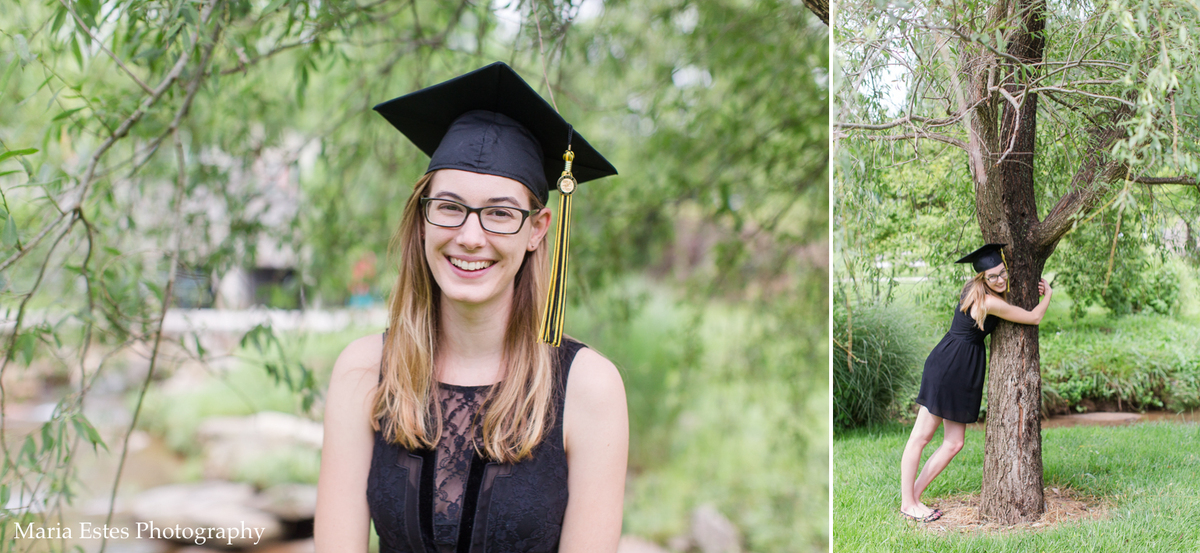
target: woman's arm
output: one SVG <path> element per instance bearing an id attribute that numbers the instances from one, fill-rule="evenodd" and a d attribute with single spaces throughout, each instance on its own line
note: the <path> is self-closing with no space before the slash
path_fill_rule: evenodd
<path id="1" fill-rule="evenodd" d="M 1031 310 L 1026 310 L 1018 306 L 1013 305 L 996 296 L 989 295 L 984 298 L 988 313 L 1009 321 L 1021 324 L 1034 325 L 1039 325 L 1048 308 L 1052 293 L 1052 290 L 1046 280 L 1042 279 L 1039 282 L 1039 291 L 1043 296 L 1040 302 Z"/>
<path id="2" fill-rule="evenodd" d="M 559 553 L 600 552 L 610 553 L 616 551 L 621 532 L 628 446 L 628 417 L 625 393 L 621 376 L 614 365 L 593 350 L 584 348 L 578 352 L 572 365 L 566 390 L 563 427 L 568 467 L 568 504 L 564 518 Z"/>
<path id="3" fill-rule="evenodd" d="M 323 442 L 314 530 L 316 552 L 366 552 L 368 548 L 369 528 L 369 514 L 366 496 L 367 479 L 372 456 L 374 435 L 370 425 L 373 398 L 379 375 L 379 366 L 382 353 L 381 335 L 371 335 L 355 341 L 345 348 L 335 363 L 326 399 Z"/>

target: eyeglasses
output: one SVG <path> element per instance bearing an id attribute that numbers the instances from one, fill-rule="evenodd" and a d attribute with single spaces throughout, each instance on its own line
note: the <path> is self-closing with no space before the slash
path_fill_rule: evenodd
<path id="1" fill-rule="evenodd" d="M 470 214 L 476 213 L 483 230 L 494 234 L 509 235 L 518 233 L 532 211 L 506 206 L 492 206 L 470 207 L 454 200 L 423 197 L 420 200 L 425 219 L 432 225 L 444 228 L 457 228 L 464 224 Z"/>
<path id="2" fill-rule="evenodd" d="M 1003 270 L 999 273 L 985 276 L 986 280 L 990 283 L 994 283 L 1000 279 L 1007 281 L 1009 275 L 1007 270 Z"/>

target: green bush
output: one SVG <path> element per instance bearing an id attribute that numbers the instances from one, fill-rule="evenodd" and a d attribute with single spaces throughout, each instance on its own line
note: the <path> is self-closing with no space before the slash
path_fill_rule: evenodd
<path id="1" fill-rule="evenodd" d="M 1090 305 L 1103 306 L 1116 316 L 1143 313 L 1172 314 L 1180 303 L 1181 278 L 1166 261 L 1167 256 L 1155 230 L 1137 216 L 1136 212 L 1126 211 L 1118 232 L 1116 212 L 1106 212 L 1091 223 L 1081 226 L 1064 241 L 1064 251 L 1054 256 L 1052 264 L 1057 274 L 1054 281 L 1063 286 L 1073 299 L 1072 316 L 1077 319 L 1082 317 Z M 1114 233 L 1118 234 L 1113 251 Z M 1111 275 L 1108 269 L 1111 255 Z"/>
<path id="2" fill-rule="evenodd" d="M 896 413 L 897 399 L 910 392 L 918 381 L 919 373 L 917 368 L 923 359 L 918 330 L 913 317 L 907 309 L 891 304 L 876 304 L 854 307 L 849 312 L 844 308 L 835 308 L 834 317 L 833 375 L 834 379 L 834 427 L 840 430 L 886 421 Z"/>
<path id="3" fill-rule="evenodd" d="M 1073 324 L 1043 334 L 1041 339 L 1043 392 L 1043 410 L 1049 413 L 1075 411 L 1118 409 L 1125 410 L 1167 409 L 1181 411 L 1200 407 L 1200 353 L 1194 345 L 1200 341 L 1200 333 L 1192 326 L 1162 315 L 1143 315 L 1109 318 Z"/>

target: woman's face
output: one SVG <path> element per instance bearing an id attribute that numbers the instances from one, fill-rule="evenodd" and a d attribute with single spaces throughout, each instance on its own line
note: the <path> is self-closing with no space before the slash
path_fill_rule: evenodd
<path id="1" fill-rule="evenodd" d="M 1005 266 L 1002 264 L 991 269 L 984 271 L 984 281 L 989 288 L 994 292 L 998 294 L 1002 294 L 1007 290 L 1008 282 L 1008 274 Z"/>
<path id="2" fill-rule="evenodd" d="M 537 250 L 548 230 L 551 216 L 548 210 L 530 214 L 516 234 L 497 234 L 483 229 L 479 213 L 470 213 L 460 227 L 446 228 L 434 225 L 422 216 L 423 231 L 426 259 L 445 300 L 475 306 L 511 300 L 514 280 L 527 252 Z M 455 201 L 470 208 L 500 206 L 528 210 L 532 208 L 530 194 L 524 185 L 509 178 L 444 168 L 433 175 L 426 197 Z M 452 213 L 462 208 L 449 204 L 444 204 Z"/>

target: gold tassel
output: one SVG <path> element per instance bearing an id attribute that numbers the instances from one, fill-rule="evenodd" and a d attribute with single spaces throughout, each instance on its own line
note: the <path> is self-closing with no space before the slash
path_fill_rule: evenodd
<path id="1" fill-rule="evenodd" d="M 541 341 L 556 347 L 560 346 L 565 316 L 565 294 L 568 260 L 571 196 L 576 187 L 576 182 L 571 172 L 574 155 L 568 143 L 568 150 L 564 153 L 565 169 L 556 184 L 560 192 L 560 212 L 556 228 L 557 233 L 551 267 L 551 277 L 542 324 Z"/>

